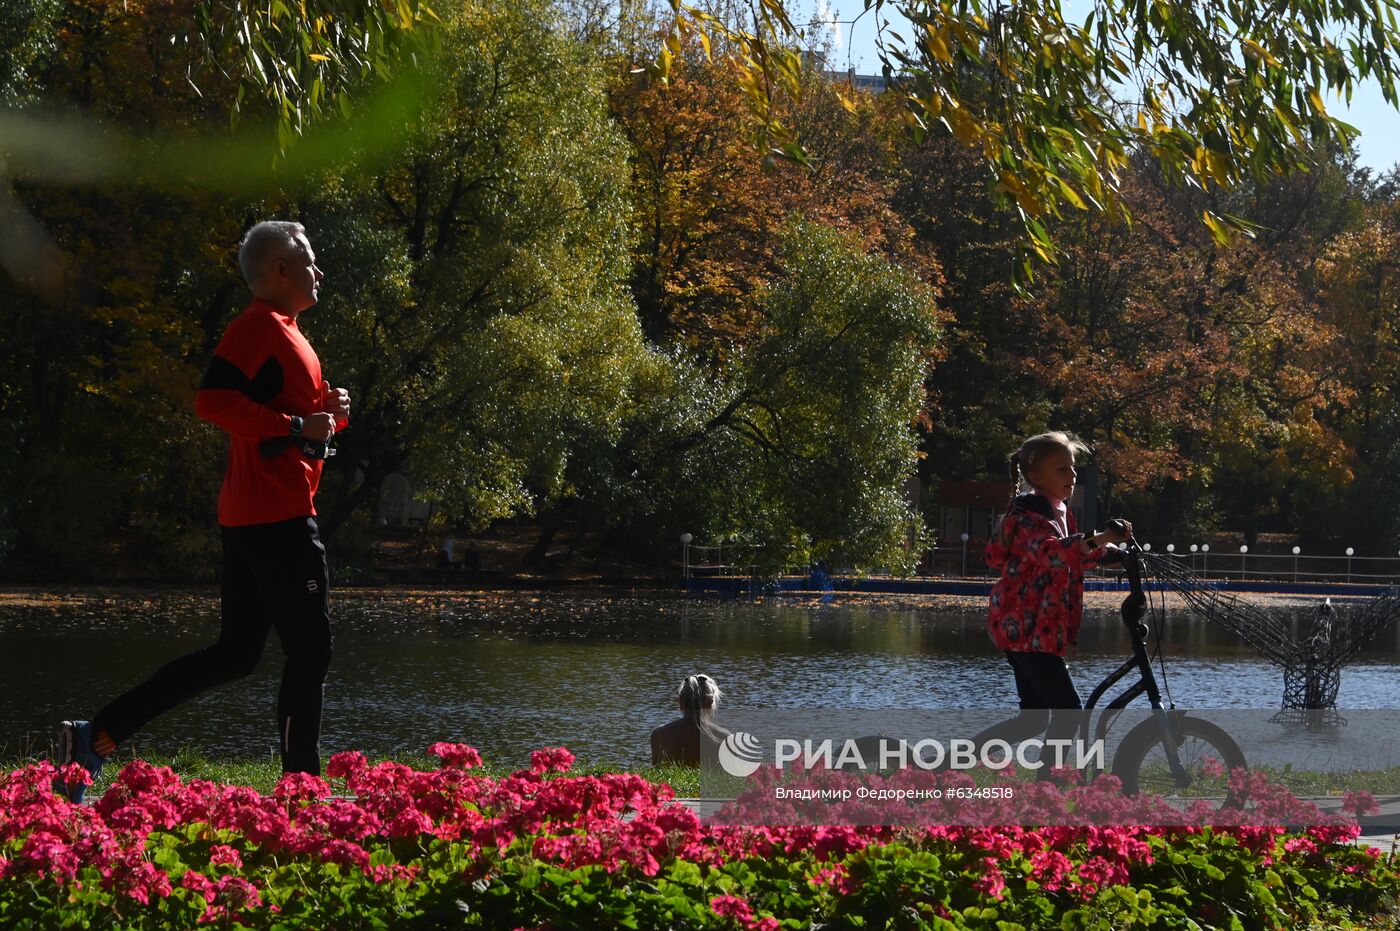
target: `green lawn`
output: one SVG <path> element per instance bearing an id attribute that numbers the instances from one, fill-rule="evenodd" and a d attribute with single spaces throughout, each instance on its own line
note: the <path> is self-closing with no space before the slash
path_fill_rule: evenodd
<path id="1" fill-rule="evenodd" d="M 264 794 L 271 792 L 281 775 L 280 761 L 273 755 L 261 758 L 213 758 L 194 748 L 185 748 L 171 755 L 141 753 L 140 758 L 152 764 L 172 767 L 184 780 L 201 779 L 222 783 L 249 786 Z M 577 760 L 570 775 L 590 775 L 627 772 L 635 773 L 654 783 L 669 783 L 679 797 L 690 797 L 699 794 L 699 772 L 696 768 L 675 765 L 659 766 L 631 766 L 614 762 Z M 89 799 L 98 797 L 122 767 L 137 757 L 129 752 L 119 751 L 89 792 Z M 436 770 L 440 764 L 436 757 L 421 755 L 391 758 L 419 770 Z M 493 764 L 488 760 L 477 772 L 494 777 L 504 777 L 518 768 Z M 5 767 L 14 767 L 38 761 L 39 755 L 2 761 Z M 379 762 L 390 757 L 373 757 L 370 762 Z"/>

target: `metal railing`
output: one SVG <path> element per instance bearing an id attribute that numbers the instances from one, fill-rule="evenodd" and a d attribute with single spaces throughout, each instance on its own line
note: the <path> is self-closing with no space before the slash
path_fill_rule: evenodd
<path id="1" fill-rule="evenodd" d="M 1275 581 L 1386 584 L 1400 584 L 1400 556 L 1360 556 L 1353 552 L 1336 554 L 1286 553 L 1256 553 L 1243 550 L 1226 550 L 1200 545 L 1181 546 L 1172 545 L 1154 550 L 1159 553 L 1167 552 L 1201 578 L 1246 581 Z M 936 576 L 990 577 L 996 575 L 985 563 L 983 556 L 986 541 L 970 540 L 966 542 L 936 547 L 929 551 L 921 567 L 920 574 Z M 1150 543 L 1144 547 L 1152 551 Z"/>
<path id="2" fill-rule="evenodd" d="M 1232 551 L 1201 544 L 1179 545 L 1169 544 L 1155 551 L 1168 553 L 1201 578 L 1238 581 L 1400 584 L 1400 556 L 1357 556 L 1352 548 L 1342 553 L 1324 554 L 1303 553 L 1298 546 L 1290 553 L 1254 553 L 1242 548 Z M 758 557 L 761 545 L 735 542 L 706 545 L 693 544 L 688 534 L 681 537 L 683 578 L 710 577 L 756 578 L 763 574 L 759 567 L 769 562 Z M 996 575 L 984 562 L 985 540 L 969 539 L 928 549 L 915 574 L 924 577 L 990 578 Z M 799 577 L 813 574 L 812 566 L 794 564 L 786 566 L 780 574 Z M 1145 550 L 1154 551 L 1150 543 L 1143 543 Z M 1106 576 L 1112 569 L 1094 573 Z"/>
<path id="3" fill-rule="evenodd" d="M 707 545 L 695 544 L 688 539 L 682 538 L 683 554 L 683 577 L 687 579 L 698 577 L 734 577 L 749 578 L 758 574 L 759 560 L 754 557 L 760 546 L 736 542 Z"/>

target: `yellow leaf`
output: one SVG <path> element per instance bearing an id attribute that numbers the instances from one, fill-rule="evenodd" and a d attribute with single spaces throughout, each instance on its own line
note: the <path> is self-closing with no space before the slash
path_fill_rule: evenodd
<path id="1" fill-rule="evenodd" d="M 1284 126 L 1295 141 L 1301 145 L 1303 142 L 1303 136 L 1287 112 L 1275 104 L 1272 108 L 1275 115 Z"/>
<path id="2" fill-rule="evenodd" d="M 931 55 L 940 62 L 946 64 L 951 63 L 952 58 L 949 46 L 944 36 L 930 24 L 926 24 L 926 29 L 928 36 L 925 42 L 925 46 Z"/>
<path id="3" fill-rule="evenodd" d="M 1244 38 L 1241 43 L 1243 52 L 1246 56 L 1260 60 L 1264 62 L 1271 67 L 1278 67 L 1280 63 L 1270 52 L 1252 39 Z"/>
<path id="4" fill-rule="evenodd" d="M 969 116 L 965 108 L 959 107 L 949 107 L 943 115 L 943 119 L 958 140 L 965 144 L 970 144 L 981 136 L 984 128 L 975 120 Z"/>
<path id="5" fill-rule="evenodd" d="M 1056 175 L 1056 180 L 1062 194 L 1072 205 L 1081 210 L 1088 210 L 1087 205 L 1077 192 L 1064 180 Z"/>
<path id="6" fill-rule="evenodd" d="M 1210 230 L 1215 241 L 1221 245 L 1227 245 L 1231 237 L 1229 228 L 1213 214 L 1208 209 L 1203 212 L 1203 219 Z"/>
<path id="7" fill-rule="evenodd" d="M 1325 115 L 1327 111 L 1322 98 L 1315 87 L 1308 90 L 1308 98 L 1312 105 L 1319 114 Z"/>
<path id="8" fill-rule="evenodd" d="M 1018 177 L 1007 169 L 1001 169 L 998 174 L 1000 184 L 1013 194 L 1018 194 L 1024 190 L 1024 185 Z"/>

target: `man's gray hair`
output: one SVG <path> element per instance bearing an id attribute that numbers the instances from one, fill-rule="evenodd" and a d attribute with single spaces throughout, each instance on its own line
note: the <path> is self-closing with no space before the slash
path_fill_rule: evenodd
<path id="1" fill-rule="evenodd" d="M 291 251 L 300 250 L 295 237 L 306 233 L 303 224 L 291 221 L 269 220 L 260 222 L 249 229 L 239 246 L 238 259 L 243 276 L 249 287 L 254 287 L 269 262 Z"/>

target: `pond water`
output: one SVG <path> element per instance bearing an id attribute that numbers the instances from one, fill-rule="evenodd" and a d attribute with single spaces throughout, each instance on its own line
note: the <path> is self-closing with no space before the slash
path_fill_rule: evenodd
<path id="1" fill-rule="evenodd" d="M 985 637 L 985 603 L 976 599 L 703 599 L 665 592 L 419 592 L 340 589 L 334 595 L 336 651 L 326 692 L 323 752 L 353 749 L 386 754 L 421 753 L 434 740 L 466 741 L 497 762 L 519 763 L 536 747 L 565 744 L 586 761 L 646 762 L 649 730 L 673 717 L 674 688 L 683 676 L 702 670 L 715 677 L 735 705 L 787 708 L 1011 708 L 1016 697 L 1007 665 Z M 90 716 L 100 705 L 168 660 L 215 638 L 219 622 L 216 591 L 127 591 L 97 593 L 0 593 L 0 759 L 38 750 L 56 721 Z M 156 721 L 134 740 L 137 749 L 166 755 L 188 745 L 215 756 L 271 754 L 275 744 L 273 717 L 281 654 L 274 635 L 255 675 L 205 695 Z M 1283 676 L 1229 634 L 1173 610 L 1164 643 L 1172 695 L 1182 707 L 1277 709 Z M 1338 704 L 1343 708 L 1395 708 L 1400 630 L 1386 630 L 1345 670 Z M 1110 602 L 1088 609 L 1079 655 L 1070 662 L 1082 695 L 1127 655 L 1128 639 Z M 1278 609 L 1301 621 L 1311 608 Z"/>

